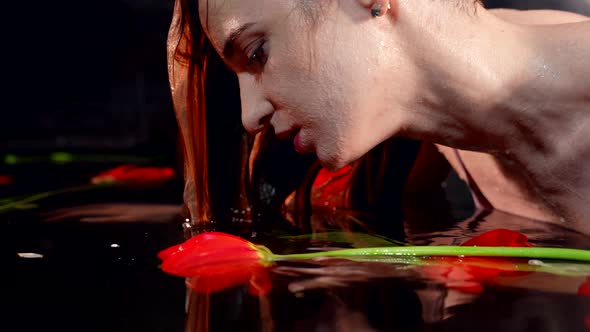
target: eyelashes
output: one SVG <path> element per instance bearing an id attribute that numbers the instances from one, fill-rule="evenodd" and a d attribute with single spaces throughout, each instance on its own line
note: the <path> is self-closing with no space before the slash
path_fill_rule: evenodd
<path id="1" fill-rule="evenodd" d="M 254 43 L 252 50 L 247 52 L 247 56 L 248 60 L 247 63 L 247 67 L 251 70 L 258 71 L 262 71 L 266 63 L 268 58 L 267 41 L 264 39 L 260 39 Z"/>

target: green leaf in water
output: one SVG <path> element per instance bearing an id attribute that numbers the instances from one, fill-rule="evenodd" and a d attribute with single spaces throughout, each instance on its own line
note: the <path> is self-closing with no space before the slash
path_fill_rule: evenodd
<path id="1" fill-rule="evenodd" d="M 50 154 L 50 160 L 56 163 L 61 164 L 72 162 L 74 160 L 74 156 L 72 154 L 65 152 L 55 152 Z"/>

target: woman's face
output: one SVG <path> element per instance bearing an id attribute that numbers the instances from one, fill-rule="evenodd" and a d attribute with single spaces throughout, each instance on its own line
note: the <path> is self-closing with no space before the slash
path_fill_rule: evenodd
<path id="1" fill-rule="evenodd" d="M 243 123 L 248 131 L 255 132 L 267 124 L 273 125 L 276 134 L 280 137 L 294 140 L 295 148 L 300 152 L 316 153 L 323 165 L 329 168 L 337 168 L 353 161 L 390 136 L 398 123 L 393 123 L 386 109 L 387 99 L 385 91 L 392 88 L 388 80 L 389 73 L 403 67 L 399 57 L 391 56 L 402 51 L 394 47 L 388 32 L 391 27 L 386 17 L 371 18 L 370 9 L 362 6 L 362 1 L 352 0 L 313 1 L 308 0 L 200 0 L 201 22 L 215 47 L 229 67 L 237 73 L 241 94 Z"/>

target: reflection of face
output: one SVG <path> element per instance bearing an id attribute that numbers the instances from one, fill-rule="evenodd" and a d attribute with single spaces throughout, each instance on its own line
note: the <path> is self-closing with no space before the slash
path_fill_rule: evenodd
<path id="1" fill-rule="evenodd" d="M 268 120 L 279 136 L 292 137 L 298 132 L 299 151 L 315 152 L 324 165 L 331 168 L 339 167 L 354 160 L 388 137 L 392 124 L 384 121 L 383 98 L 387 77 L 379 68 L 400 66 L 391 60 L 391 45 L 385 37 L 387 26 L 383 24 L 378 29 L 379 20 L 371 18 L 370 11 L 354 0 L 312 1 L 298 0 L 200 0 L 201 21 L 211 40 L 228 65 L 237 73 L 241 91 L 243 123 L 248 131 L 255 132 Z M 232 33 L 236 39 L 232 47 L 227 47 L 226 42 Z"/>

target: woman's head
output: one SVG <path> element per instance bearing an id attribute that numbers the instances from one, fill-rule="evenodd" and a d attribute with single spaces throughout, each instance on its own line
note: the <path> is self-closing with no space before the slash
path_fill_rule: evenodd
<path id="1" fill-rule="evenodd" d="M 241 98 L 241 115 L 246 129 L 253 133 L 271 124 L 279 138 L 292 138 L 298 132 L 301 151 L 316 153 L 325 166 L 335 168 L 355 160 L 386 139 L 403 124 L 403 116 L 391 117 L 392 112 L 386 108 L 391 97 L 400 105 L 414 96 L 417 83 L 414 64 L 409 62 L 408 43 L 395 38 L 398 18 L 398 2 L 379 0 L 384 5 L 391 3 L 391 10 L 383 17 L 373 18 L 370 9 L 376 1 L 352 0 L 178 0 L 169 38 L 169 69 L 175 106 L 186 146 L 187 176 L 186 200 L 195 219 L 220 218 L 218 211 L 234 206 L 251 205 L 269 184 L 285 187 L 269 191 L 285 195 L 301 186 L 313 159 L 297 160 L 298 156 L 284 153 L 285 144 L 262 144 L 263 149 L 253 149 L 253 140 L 238 129 L 240 108 L 234 101 Z M 357 163 L 359 173 L 381 174 L 383 165 L 396 160 L 413 160 L 413 153 L 393 156 L 391 149 L 382 149 Z M 390 186 L 369 175 L 374 182 L 398 192 L 400 183 Z M 270 171 L 285 174 L 278 182 L 267 175 Z M 395 170 L 396 178 L 403 179 L 409 165 L 404 165 L 404 170 Z M 250 178 L 252 186 L 248 189 L 242 185 L 245 178 Z M 369 207 L 374 203 L 368 197 L 360 206 Z M 248 163 L 254 155 L 259 162 Z M 273 135 L 265 135 L 263 140 L 270 140 Z M 352 178 L 365 179 L 362 174 Z M 392 77 L 404 77 L 403 82 Z M 424 5 L 433 1 L 421 0 Z M 274 202 L 282 202 L 280 196 Z"/>
<path id="2" fill-rule="evenodd" d="M 408 125 L 409 110 L 416 107 L 424 75 L 420 70 L 420 56 L 412 46 L 424 38 L 407 26 L 417 25 L 437 25 L 436 20 L 412 22 L 403 26 L 399 23 L 414 13 L 401 18 L 397 16 L 402 1 L 375 0 L 201 0 L 199 4 L 200 19 L 205 31 L 213 45 L 224 61 L 238 76 L 242 105 L 242 120 L 247 131 L 256 132 L 267 125 L 272 125 L 278 137 L 294 139 L 297 151 L 317 154 L 322 165 L 334 169 L 354 161 L 375 146 Z M 424 8 L 473 4 L 473 0 L 419 1 L 414 12 L 423 12 Z M 371 10 L 376 3 L 390 9 L 384 17 L 374 18 Z M 427 15 L 409 19 L 425 19 Z M 428 15 L 438 13 L 430 9 Z"/>
<path id="3" fill-rule="evenodd" d="M 371 16 L 371 2 L 356 0 L 310 1 L 306 0 L 201 0 L 199 6 L 201 22 L 212 43 L 227 65 L 237 74 L 242 102 L 242 118 L 245 128 L 250 132 L 256 132 L 270 123 L 279 137 L 293 139 L 298 132 L 296 147 L 303 152 L 316 153 L 324 166 L 337 168 L 356 159 L 389 136 L 396 123 L 384 123 L 384 90 L 389 89 L 391 70 L 400 71 L 404 63 L 401 49 L 393 44 L 389 32 L 391 26 L 386 18 L 377 20 Z"/>

